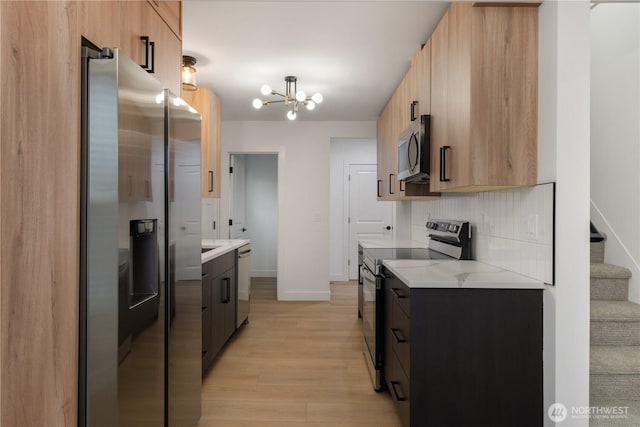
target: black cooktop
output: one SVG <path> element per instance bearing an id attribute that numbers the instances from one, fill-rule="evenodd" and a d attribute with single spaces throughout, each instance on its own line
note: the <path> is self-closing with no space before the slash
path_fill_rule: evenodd
<path id="1" fill-rule="evenodd" d="M 376 265 L 380 265 L 383 260 L 400 259 L 414 259 L 418 260 L 439 259 L 450 259 L 453 257 L 425 248 L 371 248 L 363 250 L 363 255 L 374 261 Z"/>

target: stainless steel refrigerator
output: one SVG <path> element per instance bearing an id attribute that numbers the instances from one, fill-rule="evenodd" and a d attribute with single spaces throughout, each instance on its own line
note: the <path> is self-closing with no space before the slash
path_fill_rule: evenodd
<path id="1" fill-rule="evenodd" d="M 191 426 L 197 424 L 201 408 L 201 352 L 200 115 L 181 99 L 171 93 L 137 64 L 116 49 L 94 50 L 84 47 L 83 74 L 81 238 L 79 369 L 79 426 Z"/>

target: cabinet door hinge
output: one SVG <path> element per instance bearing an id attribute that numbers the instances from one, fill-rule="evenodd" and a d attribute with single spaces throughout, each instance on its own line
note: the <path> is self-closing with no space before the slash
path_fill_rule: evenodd
<path id="1" fill-rule="evenodd" d="M 350 217 L 348 217 L 348 222 L 350 225 Z"/>
<path id="2" fill-rule="evenodd" d="M 348 266 L 350 266 L 351 262 L 350 258 L 349 260 L 348 258 Z"/>
<path id="3" fill-rule="evenodd" d="M 229 167 L 229 173 L 232 174 L 233 172 L 233 167 Z"/>
<path id="4" fill-rule="evenodd" d="M 348 181 L 352 180 L 351 179 L 351 175 L 349 173 L 348 177 Z"/>
<path id="5" fill-rule="evenodd" d="M 228 224 L 230 226 L 234 225 L 233 224 L 233 223 L 232 219 L 229 219 Z"/>

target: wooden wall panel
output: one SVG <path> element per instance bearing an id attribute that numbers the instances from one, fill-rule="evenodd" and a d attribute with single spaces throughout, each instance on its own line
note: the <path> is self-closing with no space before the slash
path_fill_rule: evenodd
<path id="1" fill-rule="evenodd" d="M 78 254 L 79 226 L 80 40 L 77 21 L 77 3 L 72 1 L 51 2 L 0 2 L 0 84 L 2 88 L 2 107 L 0 115 L 0 251 L 0 301 L 0 364 L 1 380 L 0 424 L 4 427 L 25 426 L 76 426 L 77 398 Z"/>

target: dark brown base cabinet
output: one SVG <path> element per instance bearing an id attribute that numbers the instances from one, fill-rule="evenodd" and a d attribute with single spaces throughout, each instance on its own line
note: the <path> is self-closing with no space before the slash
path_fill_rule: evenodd
<path id="1" fill-rule="evenodd" d="M 404 427 L 455 426 L 542 426 L 544 420 L 542 338 L 542 289 L 451 289 L 409 288 L 401 281 L 385 270 L 385 351 L 384 374 L 386 383 Z"/>
<path id="2" fill-rule="evenodd" d="M 202 373 L 204 374 L 229 338 L 234 334 L 236 327 L 236 308 L 237 294 L 236 271 L 236 252 L 233 251 L 205 263 L 202 268 Z"/>

